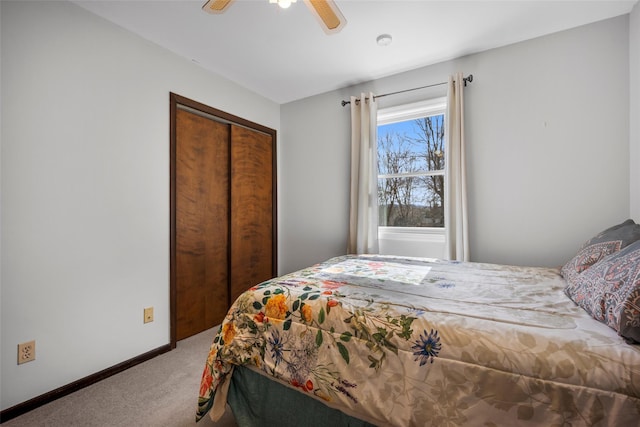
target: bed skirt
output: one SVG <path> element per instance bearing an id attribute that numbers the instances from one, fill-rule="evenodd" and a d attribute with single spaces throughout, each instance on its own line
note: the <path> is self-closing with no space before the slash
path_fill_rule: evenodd
<path id="1" fill-rule="evenodd" d="M 374 427 L 374 425 L 345 414 L 337 409 L 333 409 L 318 401 L 267 377 L 244 366 L 236 366 L 232 377 L 227 402 L 231 408 L 237 423 L 239 427 L 262 427 L 267 426 L 290 427 L 325 427 L 329 426 L 338 427 Z"/>

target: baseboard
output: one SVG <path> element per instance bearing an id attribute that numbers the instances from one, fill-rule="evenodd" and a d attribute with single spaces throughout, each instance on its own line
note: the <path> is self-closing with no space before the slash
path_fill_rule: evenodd
<path id="1" fill-rule="evenodd" d="M 60 398 L 84 388 L 139 364 L 171 350 L 172 348 L 170 344 L 162 346 L 121 363 L 51 391 L 9 408 L 0 412 L 0 424 Z"/>

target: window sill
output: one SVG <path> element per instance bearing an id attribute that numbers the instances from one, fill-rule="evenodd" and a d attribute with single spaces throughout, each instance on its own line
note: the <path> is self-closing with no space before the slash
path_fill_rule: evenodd
<path id="1" fill-rule="evenodd" d="M 382 240 L 420 241 L 424 242 L 445 243 L 445 228 L 425 227 L 378 227 L 378 238 Z"/>

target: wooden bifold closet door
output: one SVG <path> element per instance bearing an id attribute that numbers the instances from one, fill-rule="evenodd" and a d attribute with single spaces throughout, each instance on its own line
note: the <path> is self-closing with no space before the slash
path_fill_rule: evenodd
<path id="1" fill-rule="evenodd" d="M 276 275 L 275 152 L 275 131 L 172 94 L 171 173 L 171 344 L 221 323 L 231 303 L 246 289 Z"/>

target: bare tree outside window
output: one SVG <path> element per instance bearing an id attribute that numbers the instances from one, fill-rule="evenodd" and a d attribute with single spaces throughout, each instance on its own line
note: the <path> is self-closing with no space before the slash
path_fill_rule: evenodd
<path id="1" fill-rule="evenodd" d="M 406 121 L 378 126 L 378 185 L 379 225 L 397 227 L 444 227 L 444 180 L 445 154 L 444 115 L 440 114 Z"/>

